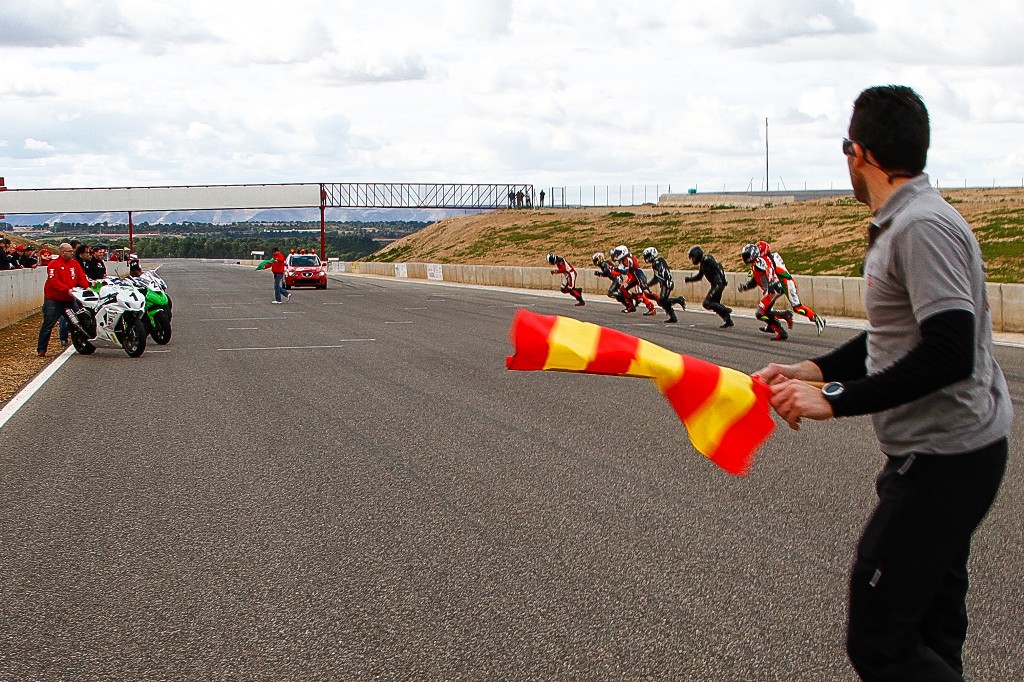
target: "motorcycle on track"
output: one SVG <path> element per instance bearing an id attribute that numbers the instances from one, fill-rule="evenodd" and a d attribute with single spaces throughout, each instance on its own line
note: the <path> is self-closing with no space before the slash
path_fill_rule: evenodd
<path id="1" fill-rule="evenodd" d="M 71 340 L 78 353 L 85 355 L 94 353 L 97 346 L 121 348 L 131 357 L 139 357 L 145 352 L 147 335 L 143 319 L 145 315 L 145 299 L 136 286 L 109 279 L 99 281 L 98 290 L 75 287 L 70 291 L 77 304 L 77 311 L 70 308 L 65 313 L 69 322 Z"/>
<path id="2" fill-rule="evenodd" d="M 171 328 L 172 306 L 164 280 L 157 275 L 155 271 L 150 271 L 131 279 L 145 298 L 145 313 L 143 321 L 147 332 L 158 345 L 165 345 L 171 340 Z"/>

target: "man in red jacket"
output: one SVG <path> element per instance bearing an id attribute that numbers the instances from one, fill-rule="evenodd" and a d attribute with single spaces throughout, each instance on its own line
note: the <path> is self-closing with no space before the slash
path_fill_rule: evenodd
<path id="1" fill-rule="evenodd" d="M 285 271 L 285 257 L 278 248 L 274 248 L 272 256 L 273 261 L 269 267 L 274 276 L 274 292 L 275 300 L 271 302 L 278 304 L 282 303 L 282 297 L 285 300 L 290 300 L 291 296 L 290 292 L 285 291 L 283 287 Z"/>
<path id="2" fill-rule="evenodd" d="M 73 298 L 70 290 L 75 287 L 89 288 L 89 282 L 80 264 L 74 258 L 74 248 L 68 243 L 61 243 L 59 247 L 59 257 L 49 262 L 47 266 L 47 277 L 44 287 L 43 319 L 38 336 L 37 353 L 39 357 L 45 357 L 53 326 L 66 310 L 72 306 Z"/>

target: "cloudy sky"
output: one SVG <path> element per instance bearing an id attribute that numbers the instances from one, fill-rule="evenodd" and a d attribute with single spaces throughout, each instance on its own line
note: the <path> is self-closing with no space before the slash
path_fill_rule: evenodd
<path id="1" fill-rule="evenodd" d="M 0 173 L 11 188 L 88 187 L 287 182 L 528 182 L 539 186 L 671 184 L 674 191 L 761 189 L 765 178 L 766 118 L 770 189 L 850 187 L 840 149 L 853 99 L 864 86 L 905 83 L 923 94 L 934 126 L 928 172 L 944 186 L 1024 185 L 1024 5 L 1018 0 L 775 0 L 547 0 L 293 0 L 275 3 L 223 0 L 0 0 Z"/>

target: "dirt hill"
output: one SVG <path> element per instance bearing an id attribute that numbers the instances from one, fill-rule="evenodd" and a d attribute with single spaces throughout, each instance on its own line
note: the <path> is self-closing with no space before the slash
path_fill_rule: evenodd
<path id="1" fill-rule="evenodd" d="M 655 246 L 675 269 L 687 269 L 689 247 L 698 243 L 724 262 L 727 270 L 741 271 L 739 252 L 744 244 L 764 238 L 785 257 L 788 268 L 798 274 L 858 275 L 870 211 L 851 196 L 746 208 L 721 205 L 682 207 L 649 205 L 617 208 L 511 209 L 446 219 L 395 242 L 366 260 L 388 261 L 545 266 L 544 256 L 553 250 L 579 267 L 588 265 L 594 251 L 608 252 L 616 245 L 625 244 L 637 255 L 647 246 Z M 982 246 L 991 282 L 1024 282 L 1024 188 L 943 190 L 943 194 L 969 221 Z"/>

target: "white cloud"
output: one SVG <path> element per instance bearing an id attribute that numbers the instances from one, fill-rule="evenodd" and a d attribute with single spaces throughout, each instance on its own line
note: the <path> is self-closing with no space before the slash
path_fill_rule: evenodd
<path id="1" fill-rule="evenodd" d="M 30 152 L 51 152 L 56 151 L 56 148 L 48 142 L 31 138 L 26 138 L 24 142 L 24 148 Z"/>

